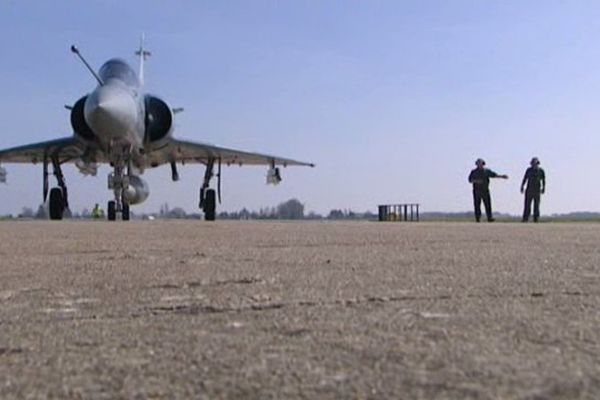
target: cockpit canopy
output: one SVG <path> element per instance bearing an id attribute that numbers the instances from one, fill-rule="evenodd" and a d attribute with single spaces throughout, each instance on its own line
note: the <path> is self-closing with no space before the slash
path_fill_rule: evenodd
<path id="1" fill-rule="evenodd" d="M 115 58 L 109 60 L 101 67 L 99 71 L 99 75 L 102 81 L 106 82 L 111 79 L 116 79 L 120 80 L 129 86 L 136 87 L 140 85 L 137 75 L 133 69 L 124 61 L 120 59 Z"/>

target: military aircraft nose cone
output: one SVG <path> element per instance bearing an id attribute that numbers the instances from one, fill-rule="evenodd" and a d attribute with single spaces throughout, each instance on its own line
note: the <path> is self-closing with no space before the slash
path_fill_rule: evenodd
<path id="1" fill-rule="evenodd" d="M 120 96 L 105 96 L 101 97 L 95 107 L 95 111 L 107 114 L 117 114 L 123 111 L 127 110 L 129 105 L 127 101 Z"/>
<path id="2" fill-rule="evenodd" d="M 123 136 L 134 125 L 136 117 L 136 105 L 131 95 L 126 91 L 118 87 L 112 87 L 109 85 L 97 88 L 94 92 L 89 95 L 84 107 L 84 115 L 87 122 L 94 131 L 108 137 Z"/>

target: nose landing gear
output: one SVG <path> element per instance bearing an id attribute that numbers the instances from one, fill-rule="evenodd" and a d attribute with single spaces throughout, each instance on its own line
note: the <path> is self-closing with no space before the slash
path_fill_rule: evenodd
<path id="1" fill-rule="evenodd" d="M 115 200 L 109 201 L 107 209 L 107 217 L 109 221 L 116 221 L 117 213 L 121 213 L 121 219 L 127 222 L 130 218 L 130 213 L 129 204 L 125 195 L 129 185 L 129 177 L 132 173 L 131 168 L 131 153 L 129 145 L 121 147 L 117 146 L 113 148 L 113 172 L 108 177 L 108 189 L 114 191 Z M 125 173 L 125 167 L 127 167 L 127 173 Z M 114 150 L 120 150 L 120 152 L 115 152 Z"/>

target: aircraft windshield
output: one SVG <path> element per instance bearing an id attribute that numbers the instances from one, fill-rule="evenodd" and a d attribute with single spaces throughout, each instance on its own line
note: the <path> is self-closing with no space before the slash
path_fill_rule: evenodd
<path id="1" fill-rule="evenodd" d="M 139 86 L 139 82 L 136 74 L 127 63 L 122 60 L 118 59 L 111 59 L 104 64 L 99 71 L 99 75 L 101 79 L 105 82 L 110 79 L 118 79 L 124 82 L 129 86 Z"/>

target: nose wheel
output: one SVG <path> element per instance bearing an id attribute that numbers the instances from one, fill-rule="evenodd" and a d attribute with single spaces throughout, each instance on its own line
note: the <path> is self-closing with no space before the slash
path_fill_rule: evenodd
<path id="1" fill-rule="evenodd" d="M 125 201 L 122 205 L 122 207 L 121 216 L 123 221 L 129 221 L 130 219 L 130 212 L 129 203 L 128 205 Z"/>
<path id="2" fill-rule="evenodd" d="M 107 219 L 110 221 L 115 221 L 116 219 L 116 205 L 115 201 L 110 201 L 108 202 L 107 211 Z"/>
<path id="3" fill-rule="evenodd" d="M 124 222 L 130 220 L 130 211 L 129 204 L 126 197 L 126 192 L 129 186 L 129 177 L 131 174 L 131 152 L 129 147 L 117 147 L 113 149 L 113 173 L 109 174 L 108 179 L 108 188 L 114 192 L 115 200 L 108 201 L 107 212 L 107 219 L 114 222 L 117 218 L 117 213 L 121 213 L 121 218 Z M 127 165 L 127 174 L 124 172 Z M 115 150 L 120 150 L 120 153 Z"/>
<path id="4" fill-rule="evenodd" d="M 107 219 L 110 221 L 115 221 L 117 218 L 117 211 L 116 202 L 114 201 L 110 201 L 108 202 L 107 213 Z M 129 204 L 126 203 L 122 203 L 121 216 L 122 221 L 126 221 L 130 220 L 130 208 Z"/>

